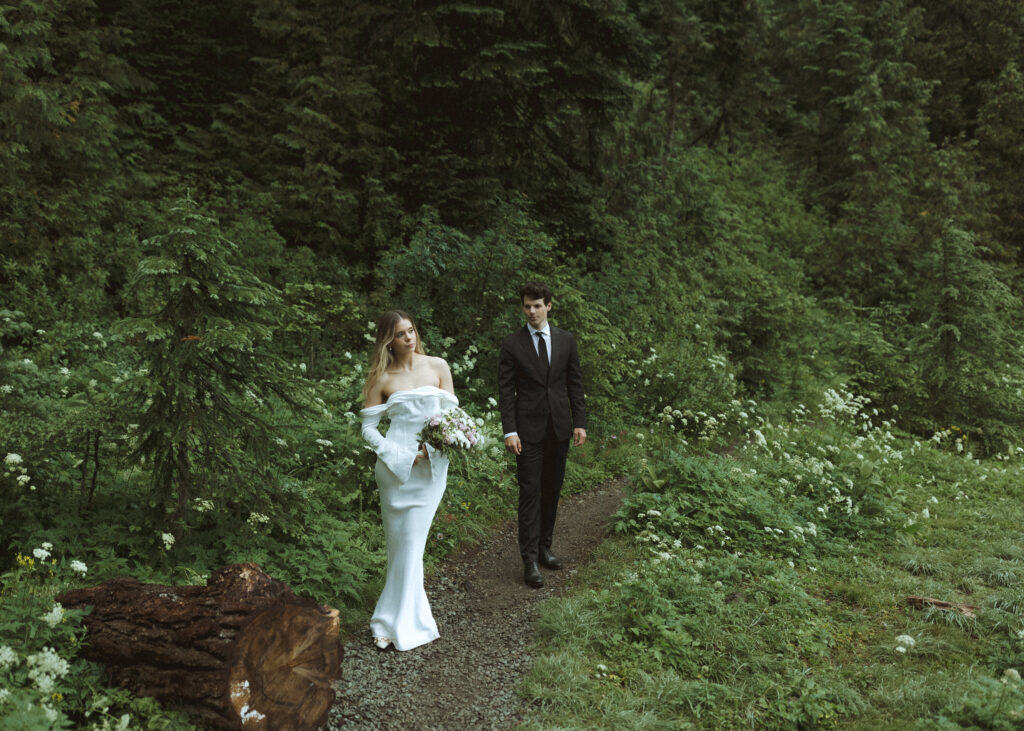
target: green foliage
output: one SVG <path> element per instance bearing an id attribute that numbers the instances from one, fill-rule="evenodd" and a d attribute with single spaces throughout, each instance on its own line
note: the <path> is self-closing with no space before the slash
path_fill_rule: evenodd
<path id="1" fill-rule="evenodd" d="M 161 710 L 153 699 L 135 699 L 124 690 L 103 688 L 102 668 L 77 657 L 85 635 L 81 617 L 87 612 L 66 610 L 53 599 L 59 593 L 81 583 L 89 568 L 80 560 L 66 560 L 55 557 L 53 544 L 44 542 L 29 555 L 16 554 L 16 567 L 0 576 L 0 724 L 7 728 L 47 730 L 69 728 L 105 730 L 136 728 L 183 729 L 191 727 L 181 715 Z"/>
<path id="2" fill-rule="evenodd" d="M 967 725 L 1010 729 L 1021 721 L 1019 666 L 1024 646 L 1024 605 L 1011 577 L 1021 557 L 1020 459 L 1016 456 L 979 463 L 950 446 L 951 434 L 937 435 L 927 446 L 893 430 L 892 421 L 880 421 L 864 398 L 831 389 L 813 408 L 799 407 L 785 418 L 755 416 L 745 427 L 748 436 L 725 455 L 688 455 L 679 437 L 668 430 L 654 440 L 615 523 L 617 535 L 585 571 L 574 595 L 542 604 L 534 665 L 521 690 L 535 705 L 525 724 L 530 728 L 785 727 L 819 726 L 957 728 Z M 978 617 L 938 608 L 920 611 L 903 606 L 908 595 L 943 597 L 973 605 Z M 954 586 L 967 563 L 978 558 L 973 595 L 963 599 Z"/>
<path id="3" fill-rule="evenodd" d="M 93 317 L 108 310 L 107 287 L 116 294 L 133 263 L 134 253 L 126 231 L 146 208 L 126 205 L 133 191 L 145 188 L 152 178 L 141 165 L 148 150 L 137 134 L 151 119 L 148 105 L 131 101 L 134 93 L 148 82 L 123 60 L 126 32 L 99 19 L 91 0 L 63 0 L 45 3 L 22 1 L 0 5 L 0 126 L 5 132 L 0 151 L 0 236 L 4 255 L 0 271 L 0 304 L 19 308 L 47 328 L 58 318 Z"/>
<path id="4" fill-rule="evenodd" d="M 915 723 L 914 729 L 947 729 L 970 728 L 1017 729 L 1024 720 L 1024 687 L 1018 674 L 1014 677 L 1008 674 L 999 679 L 983 676 L 976 678 L 963 696 L 954 700 L 933 718 Z"/>
<path id="5" fill-rule="evenodd" d="M 270 429 L 265 414 L 274 398 L 296 406 L 283 364 L 268 347 L 274 327 L 288 316 L 278 292 L 255 277 L 238 263 L 234 245 L 219 234 L 215 220 L 201 214 L 192 198 L 185 198 L 170 210 L 174 220 L 170 232 L 145 241 L 150 255 L 142 260 L 130 286 L 143 315 L 120 323 L 122 336 L 138 344 L 140 365 L 132 386 L 139 415 L 137 455 L 153 469 L 155 520 L 161 520 L 164 510 L 173 506 L 173 520 L 185 521 L 193 499 L 259 500 L 257 490 L 245 484 L 263 472 Z"/>
<path id="6" fill-rule="evenodd" d="M 1017 62 L 1010 60 L 998 77 L 987 84 L 985 101 L 978 113 L 978 129 L 979 155 L 986 161 L 982 175 L 990 190 L 989 197 L 993 214 L 991 229 L 992 233 L 992 249 L 1006 258 L 1019 260 L 1024 243 L 1022 236 L 1024 225 L 1021 212 L 1019 187 L 1012 184 L 1014 174 L 1024 163 L 1024 148 L 1015 132 L 1016 122 L 1024 113 L 1024 78 Z"/>
<path id="7" fill-rule="evenodd" d="M 1013 443 L 1024 418 L 1016 394 L 1024 385 L 1024 374 L 1019 363 L 1022 346 L 1014 321 L 1007 314 L 1020 308 L 1020 301 L 1000 279 L 995 268 L 983 260 L 975 237 L 948 224 L 933 246 L 919 258 L 921 277 L 919 302 L 927 310 L 920 314 L 921 325 L 911 343 L 916 364 L 922 371 L 929 403 L 919 406 L 921 412 L 927 411 L 933 424 L 953 424 L 980 434 L 983 446 L 991 450 L 1001 450 Z"/>
<path id="8" fill-rule="evenodd" d="M 422 211 L 408 245 L 395 248 L 382 256 L 378 273 L 385 286 L 381 300 L 407 309 L 419 319 L 427 344 L 442 343 L 447 353 L 479 353 L 485 360 L 469 372 L 453 367 L 460 393 L 467 388 L 473 393 L 493 394 L 496 390 L 497 342 L 521 322 L 517 301 L 519 284 L 532 279 L 543 278 L 552 265 L 553 240 L 522 211 L 509 206 L 493 227 L 474 236 L 442 224 L 436 211 L 426 209 Z"/>

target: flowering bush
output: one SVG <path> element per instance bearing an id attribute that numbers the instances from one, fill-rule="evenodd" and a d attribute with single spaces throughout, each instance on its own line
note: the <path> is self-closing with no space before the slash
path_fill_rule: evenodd
<path id="1" fill-rule="evenodd" d="M 423 427 L 417 437 L 420 442 L 425 443 L 446 454 L 459 450 L 482 449 L 486 441 L 482 433 L 483 420 L 474 420 L 465 411 L 457 406 L 427 418 Z"/>
<path id="2" fill-rule="evenodd" d="M 26 555 L 17 552 L 15 569 L 0 576 L 0 728 L 25 730 L 75 727 L 89 729 L 123 729 L 143 727 L 143 717 L 162 717 L 164 728 L 189 728 L 188 724 L 177 714 L 165 713 L 152 699 L 134 699 L 124 690 L 104 689 L 98 666 L 76 657 L 86 633 L 80 621 L 86 612 L 65 609 L 54 597 L 88 574 L 88 568 L 83 561 L 57 559 L 53 543 L 43 542 Z"/>

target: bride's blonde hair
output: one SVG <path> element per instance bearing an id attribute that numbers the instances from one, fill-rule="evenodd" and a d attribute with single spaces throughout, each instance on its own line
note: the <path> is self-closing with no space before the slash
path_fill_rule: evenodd
<path id="1" fill-rule="evenodd" d="M 426 354 L 419 331 L 413 318 L 403 311 L 395 309 L 383 313 L 377 321 L 375 342 L 370 358 L 370 367 L 366 383 L 364 387 L 364 398 L 368 395 L 370 389 L 381 377 L 393 363 L 395 359 L 391 347 L 397 324 L 404 319 L 410 322 L 416 334 L 416 344 L 413 352 L 421 354 Z"/>

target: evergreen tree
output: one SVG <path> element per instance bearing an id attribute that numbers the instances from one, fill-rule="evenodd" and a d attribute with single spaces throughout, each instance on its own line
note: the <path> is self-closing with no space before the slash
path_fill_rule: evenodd
<path id="1" fill-rule="evenodd" d="M 297 406 L 283 363 L 270 348 L 273 328 L 283 322 L 287 314 L 277 291 L 256 278 L 240 264 L 236 246 L 219 234 L 217 221 L 201 213 L 195 201 L 186 196 L 171 209 L 171 229 L 142 243 L 147 253 L 131 283 L 131 292 L 144 314 L 121 323 L 122 334 L 138 345 L 141 368 L 133 396 L 140 412 L 136 455 L 147 463 L 153 473 L 153 501 L 158 521 L 169 508 L 180 525 L 187 518 L 193 498 L 252 502 L 258 500 L 270 430 L 269 415 L 276 399 Z"/>
<path id="2" fill-rule="evenodd" d="M 927 386 L 927 403 L 919 406 L 928 415 L 930 424 L 946 427 L 950 425 L 979 433 L 989 449 L 1004 447 L 1014 428 L 1019 429 L 1024 421 L 1024 411 L 1014 393 L 1024 382 L 1024 369 L 1020 364 L 1023 343 L 1014 323 L 1021 310 L 1021 302 L 1010 290 L 993 266 L 985 262 L 976 237 L 948 223 L 919 261 L 919 326 L 911 344 L 915 361 Z"/>
<path id="3" fill-rule="evenodd" d="M 972 138 L 979 121 L 979 111 L 987 99 L 986 88 L 996 80 L 1009 63 L 1024 63 L 1024 7 L 1016 0 L 948 0 L 942 3 L 917 3 L 924 11 L 922 19 L 927 32 L 911 50 L 914 63 L 929 70 L 931 77 L 939 81 L 928 109 L 929 125 L 935 142 L 941 145 L 964 136 Z"/>
<path id="4" fill-rule="evenodd" d="M 1019 183 L 1020 173 L 1024 168 L 1024 140 L 1021 136 L 1021 123 L 1024 118 L 1024 76 L 1016 63 L 1010 62 L 995 82 L 987 86 L 987 98 L 980 111 L 977 133 L 981 162 L 983 166 L 982 179 L 988 184 L 990 209 L 995 216 L 990 228 L 993 249 L 1005 260 L 1024 263 L 1024 194 Z"/>
<path id="5" fill-rule="evenodd" d="M 393 222 L 402 216 L 381 190 L 381 165 L 389 156 L 377 127 L 381 104 L 358 40 L 368 21 L 385 11 L 345 2 L 282 3 L 257 0 L 253 3 L 252 28 L 259 38 L 259 53 L 252 58 L 252 86 L 229 104 L 221 104 L 211 128 L 212 153 L 221 156 L 222 164 L 271 192 L 277 205 L 273 212 L 275 224 L 290 245 L 306 245 L 331 262 L 343 277 L 346 268 L 364 274 L 374 260 L 373 251 L 397 233 Z"/>
<path id="6" fill-rule="evenodd" d="M 79 318 L 105 312 L 134 261 L 129 228 L 147 214 L 131 205 L 150 180 L 136 165 L 144 161 L 148 150 L 133 131 L 151 112 L 145 104 L 117 102 L 145 86 L 145 82 L 122 58 L 127 39 L 124 29 L 100 24 L 91 0 L 57 0 L 43 3 L 25 1 L 0 4 L 0 164 L 0 244 L 5 258 L 0 273 L 0 300 L 23 310 L 33 320 L 45 325 L 73 311 Z"/>

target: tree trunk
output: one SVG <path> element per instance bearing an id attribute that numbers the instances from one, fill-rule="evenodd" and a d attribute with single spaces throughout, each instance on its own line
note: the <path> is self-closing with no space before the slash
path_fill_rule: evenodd
<path id="1" fill-rule="evenodd" d="M 325 723 L 334 697 L 332 683 L 338 675 L 341 658 L 338 611 L 295 596 L 287 585 L 268 576 L 254 562 L 223 567 L 212 574 L 206 586 L 165 586 L 144 584 L 133 578 L 114 579 L 98 586 L 68 592 L 57 599 L 67 609 L 95 608 L 84 620 L 89 635 L 82 656 L 105 665 L 112 682 L 139 695 L 154 697 L 187 711 L 201 725 L 232 729 L 313 729 Z"/>

